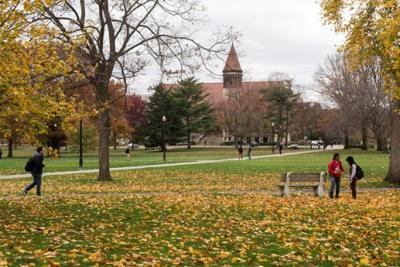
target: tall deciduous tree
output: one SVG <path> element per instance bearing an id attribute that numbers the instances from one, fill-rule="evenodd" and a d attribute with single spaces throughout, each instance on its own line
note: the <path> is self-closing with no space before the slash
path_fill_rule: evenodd
<path id="1" fill-rule="evenodd" d="M 235 145 L 243 141 L 243 138 L 251 136 L 262 136 L 264 128 L 263 119 L 263 114 L 265 110 L 264 105 L 262 101 L 260 92 L 255 90 L 247 89 L 240 90 L 233 90 L 229 92 L 227 99 L 218 105 L 216 114 L 218 126 L 223 130 L 225 136 L 233 136 Z"/>
<path id="2" fill-rule="evenodd" d="M 280 73 L 274 73 L 270 78 L 273 82 L 270 88 L 264 90 L 263 95 L 268 107 L 268 112 L 267 117 L 271 119 L 275 124 L 276 129 L 278 134 L 278 143 L 281 143 L 285 138 L 285 146 L 289 145 L 288 144 L 288 139 L 289 127 L 291 120 L 290 120 L 294 106 L 298 101 L 301 96 L 293 91 L 293 79 L 288 76 L 288 75 Z"/>
<path id="3" fill-rule="evenodd" d="M 130 126 L 133 130 L 131 140 L 134 143 L 144 143 L 145 139 L 146 133 L 145 129 L 147 128 L 146 111 L 147 104 L 145 100 L 139 95 L 128 95 L 127 98 L 127 104 L 128 104 L 126 112 L 126 117 L 128 122 Z"/>
<path id="4" fill-rule="evenodd" d="M 112 78 L 123 80 L 125 84 L 129 78 L 135 77 L 149 62 L 153 61 L 159 65 L 163 73 L 181 73 L 187 70 L 196 70 L 204 61 L 225 50 L 225 46 L 232 37 L 228 35 L 216 34 L 214 42 L 208 47 L 196 42 L 192 37 L 188 29 L 192 28 L 197 20 L 198 11 L 202 9 L 198 0 L 168 0 L 164 1 L 154 0 L 133 1 L 129 0 L 113 0 L 79 1 L 51 0 L 49 1 L 41 1 L 43 11 L 41 17 L 45 24 L 50 23 L 58 30 L 58 37 L 69 45 L 74 45 L 81 59 L 80 71 L 95 88 L 99 130 L 99 180 L 107 180 L 111 179 L 109 167 L 109 139 L 111 123 L 110 114 L 110 105 L 114 100 L 109 93 L 108 87 Z M 168 65 L 178 66 L 177 69 L 168 69 Z"/>
<path id="5" fill-rule="evenodd" d="M 25 136 L 34 139 L 39 134 L 45 134 L 49 130 L 48 123 L 57 117 L 65 117 L 72 113 L 73 99 L 67 101 L 62 89 L 63 77 L 69 74 L 74 63 L 74 57 L 68 53 L 61 53 L 61 50 L 67 51 L 67 47 L 62 48 L 59 41 L 51 37 L 49 29 L 45 26 L 30 25 L 26 19 L 26 13 L 31 13 L 37 10 L 37 1 L 1 1 L 0 6 L 0 131 L 8 140 L 9 146 L 9 156 L 12 157 L 12 146 L 15 138 Z"/>
<path id="6" fill-rule="evenodd" d="M 387 181 L 400 183 L 400 77 L 400 38 L 399 34 L 400 16 L 400 5 L 399 0 L 324 0 L 321 3 L 323 11 L 323 16 L 326 23 L 333 24 L 338 32 L 346 33 L 346 42 L 343 48 L 350 54 L 353 64 L 360 65 L 378 59 L 382 66 L 381 71 L 385 81 L 385 89 L 395 101 L 395 107 L 396 111 L 393 115 L 392 124 L 391 151 L 389 171 L 387 177 Z"/>
<path id="7" fill-rule="evenodd" d="M 201 134 L 206 133 L 214 128 L 213 110 L 207 99 L 207 95 L 204 91 L 201 83 L 199 83 L 194 77 L 179 81 L 179 87 L 172 92 L 179 109 L 179 113 L 182 117 L 184 130 L 186 134 L 187 148 L 190 149 L 192 140 L 192 134 L 195 133 Z"/>

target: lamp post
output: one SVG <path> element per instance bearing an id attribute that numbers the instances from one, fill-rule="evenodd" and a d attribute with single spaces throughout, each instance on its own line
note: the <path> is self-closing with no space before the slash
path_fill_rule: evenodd
<path id="1" fill-rule="evenodd" d="M 272 122 L 272 153 L 275 153 L 275 124 L 276 123 Z"/>
<path id="2" fill-rule="evenodd" d="M 165 124 L 167 119 L 165 115 L 162 118 L 162 143 L 163 157 L 163 161 L 166 161 L 166 148 L 165 131 Z"/>
<path id="3" fill-rule="evenodd" d="M 81 117 L 80 121 L 79 136 L 79 168 L 82 169 L 83 169 L 83 121 Z"/>

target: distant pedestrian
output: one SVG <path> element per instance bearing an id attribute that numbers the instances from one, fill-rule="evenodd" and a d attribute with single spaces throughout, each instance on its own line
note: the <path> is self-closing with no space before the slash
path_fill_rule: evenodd
<path id="1" fill-rule="evenodd" d="M 330 144 L 331 148 L 332 150 L 333 148 L 333 143 Z"/>
<path id="2" fill-rule="evenodd" d="M 252 158 L 251 156 L 253 155 L 251 155 L 253 148 L 253 144 L 250 143 L 248 147 L 247 154 L 249 160 L 253 159 Z"/>
<path id="3" fill-rule="evenodd" d="M 332 160 L 328 166 L 328 171 L 330 178 L 330 183 L 329 197 L 333 199 L 334 192 L 336 188 L 336 193 L 334 197 L 339 198 L 340 189 L 341 177 L 344 172 L 344 170 L 342 164 L 340 160 L 340 153 L 335 153 Z"/>
<path id="4" fill-rule="evenodd" d="M 1 147 L 0 149 L 0 161 L 2 159 L 2 155 L 3 153 Z"/>
<path id="5" fill-rule="evenodd" d="M 130 160 L 130 149 L 128 146 L 125 151 L 126 156 L 126 160 Z"/>
<path id="6" fill-rule="evenodd" d="M 282 156 L 283 148 L 283 144 L 281 143 L 278 145 L 279 152 Z"/>
<path id="7" fill-rule="evenodd" d="M 238 148 L 238 159 L 241 160 L 243 159 L 243 148 L 241 143 Z"/>
<path id="8" fill-rule="evenodd" d="M 357 198 L 357 194 L 356 190 L 357 180 L 363 178 L 364 174 L 360 166 L 357 165 L 353 157 L 351 156 L 350 156 L 346 158 L 346 160 L 350 166 L 349 173 L 349 181 L 352 194 L 352 198 L 355 199 Z"/>
<path id="9" fill-rule="evenodd" d="M 319 151 L 320 149 L 321 144 L 319 143 L 317 145 Z"/>
<path id="10" fill-rule="evenodd" d="M 207 143 L 207 139 L 205 139 L 204 142 L 204 147 L 206 147 Z"/>
<path id="11" fill-rule="evenodd" d="M 44 158 L 43 151 L 43 147 L 38 147 L 36 151 L 33 155 L 33 156 L 27 163 L 25 170 L 31 172 L 33 178 L 33 182 L 25 187 L 22 194 L 26 195 L 32 188 L 36 186 L 36 192 L 37 196 L 41 196 L 41 179 L 43 171 L 43 169 L 45 166 L 43 163 Z"/>
<path id="12" fill-rule="evenodd" d="M 328 145 L 326 142 L 323 147 L 324 152 L 327 148 L 328 146 Z"/>

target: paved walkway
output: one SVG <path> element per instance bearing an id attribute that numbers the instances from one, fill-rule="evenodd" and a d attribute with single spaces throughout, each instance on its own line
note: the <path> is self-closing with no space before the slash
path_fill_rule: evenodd
<path id="1" fill-rule="evenodd" d="M 219 163 L 235 161 L 239 160 L 236 158 L 230 158 L 228 159 L 206 160 L 202 160 L 187 162 L 172 163 L 149 165 L 135 166 L 121 167 L 111 168 L 110 171 L 122 171 L 135 170 L 150 169 L 171 167 L 182 166 L 197 165 Z M 89 170 L 66 171 L 58 172 L 51 172 L 43 173 L 43 176 L 64 176 L 76 174 L 89 174 L 98 173 L 98 169 L 91 169 Z M 253 156 L 252 159 L 259 159 L 279 157 L 284 157 L 289 156 L 306 154 L 322 152 L 324 150 L 313 150 L 311 151 L 306 151 L 294 152 L 286 153 L 281 155 L 277 154 L 273 154 L 261 156 Z M 17 179 L 28 178 L 32 175 L 24 173 L 26 174 L 6 175 L 0 175 L 0 180 L 4 180 Z"/>

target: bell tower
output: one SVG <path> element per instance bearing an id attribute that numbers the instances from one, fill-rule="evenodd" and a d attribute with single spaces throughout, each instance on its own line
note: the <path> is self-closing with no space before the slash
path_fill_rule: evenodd
<path id="1" fill-rule="evenodd" d="M 227 93 L 233 89 L 235 89 L 239 90 L 242 86 L 243 71 L 242 71 L 238 57 L 233 42 L 223 71 L 223 78 L 224 88 Z M 224 95 L 226 96 L 225 92 Z"/>

